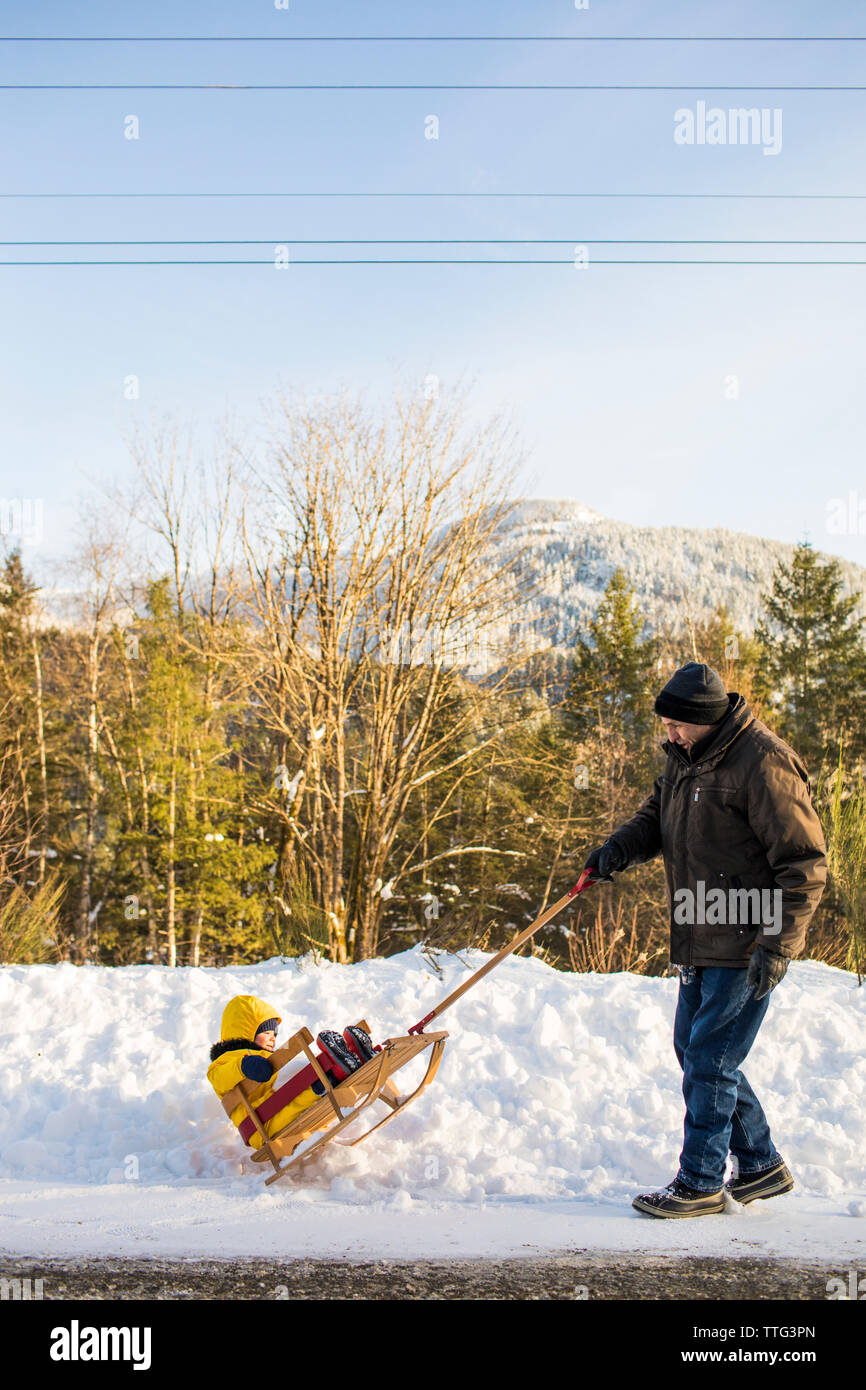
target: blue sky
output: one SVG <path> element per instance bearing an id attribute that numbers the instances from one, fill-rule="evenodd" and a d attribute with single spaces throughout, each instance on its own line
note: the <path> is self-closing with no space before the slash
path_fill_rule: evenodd
<path id="1" fill-rule="evenodd" d="M 866 564 L 866 467 L 863 444 L 866 266 L 600 265 L 604 257 L 866 258 L 865 247 L 602 247 L 600 239 L 866 239 L 866 200 L 502 197 L 505 193 L 865 194 L 866 92 L 779 92 L 767 84 L 866 84 L 866 44 L 577 44 L 491 43 L 31 44 L 1 43 L 0 83 L 565 83 L 686 84 L 688 92 L 311 91 L 0 91 L 0 193 L 107 193 L 106 198 L 0 198 L 0 240 L 264 239 L 269 246 L 196 249 L 0 248 L 2 258 L 268 256 L 272 244 L 312 238 L 564 238 L 561 248 L 308 248 L 307 255 L 517 255 L 570 258 L 574 244 L 590 245 L 590 267 L 538 266 L 145 266 L 0 267 L 0 496 L 44 499 L 45 538 L 26 552 L 39 571 L 70 542 L 80 499 L 93 481 L 130 475 L 129 434 L 169 415 L 207 438 L 226 412 L 254 433 L 279 388 L 388 390 L 392 381 L 471 380 L 478 418 L 507 406 L 528 452 L 523 484 L 529 495 L 576 497 L 610 516 L 634 522 L 726 527 L 816 546 Z M 769 34 L 866 34 L 860 3 L 608 4 L 439 3 L 436 7 L 291 0 L 288 12 L 264 0 L 243 3 L 7 4 L 0 11 L 2 35 Z M 781 109 L 782 150 L 767 156 L 760 145 L 676 144 L 674 112 L 698 104 Z M 123 193 L 464 193 L 486 197 L 119 197 Z M 828 530 L 829 507 L 852 494 L 854 507 L 846 534 Z M 761 92 L 716 92 L 711 84 L 756 84 Z M 140 399 L 124 399 L 124 381 L 139 378 Z M 128 116 L 139 119 L 139 139 L 123 138 Z M 439 118 L 439 139 L 424 139 L 429 115 Z"/>

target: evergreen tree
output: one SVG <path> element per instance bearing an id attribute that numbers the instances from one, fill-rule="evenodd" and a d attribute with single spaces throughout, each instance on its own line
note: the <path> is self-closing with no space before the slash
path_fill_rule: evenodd
<path id="1" fill-rule="evenodd" d="M 110 743 L 116 779 L 113 801 L 121 824 L 113 889 L 104 913 L 101 948 L 114 958 L 197 964 L 203 959 L 236 960 L 268 951 L 269 871 L 276 854 L 249 803 L 261 792 L 261 780 L 244 758 L 237 696 L 221 699 L 191 632 L 190 619 L 171 602 L 169 581 L 164 579 L 149 586 L 146 613 L 139 625 L 134 659 L 127 660 L 128 690 L 126 710 L 116 713 Z"/>
<path id="2" fill-rule="evenodd" d="M 10 839 L 15 838 L 22 856 L 29 854 L 41 807 L 41 799 L 36 796 L 37 780 L 34 775 L 36 731 L 31 633 L 35 587 L 25 574 L 19 550 L 14 550 L 6 556 L 0 575 L 0 768 L 6 797 L 16 809 L 14 824 L 7 827 Z"/>
<path id="3" fill-rule="evenodd" d="M 614 820 L 620 808 L 650 778 L 658 732 L 653 706 L 658 646 L 653 638 L 643 636 L 645 623 L 634 592 L 620 567 L 613 572 L 596 614 L 576 641 L 570 682 L 564 706 L 567 721 L 588 756 L 590 786 L 594 787 L 600 819 Z"/>
<path id="4" fill-rule="evenodd" d="M 842 913 L 849 933 L 845 966 L 857 972 L 858 984 L 862 984 L 866 946 L 866 823 L 866 789 L 860 769 L 846 769 L 841 749 L 837 769 L 820 790 L 826 803 L 824 816 L 831 883 L 841 900 Z"/>
<path id="5" fill-rule="evenodd" d="M 660 641 L 645 633 L 645 620 L 635 594 L 622 569 L 615 569 L 596 613 L 576 642 L 570 684 L 563 711 L 565 725 L 576 734 L 575 761 L 584 765 L 586 788 L 579 793 L 585 816 L 578 869 L 589 848 L 602 842 L 616 827 L 633 814 L 649 792 L 660 765 L 659 744 L 664 733 L 652 706 L 659 686 Z M 616 968 L 659 969 L 664 962 L 657 948 L 660 925 L 660 864 L 618 879 L 610 890 L 599 890 L 591 905 L 580 905 L 575 913 L 580 926 L 570 943 L 570 956 L 576 968 Z M 587 950 L 589 930 L 595 934 L 593 950 Z M 624 923 L 632 923 L 631 935 L 626 934 Z M 587 926 L 588 915 L 595 921 L 592 929 Z"/>
<path id="6" fill-rule="evenodd" d="M 858 756 L 866 745 L 866 654 L 863 643 L 864 618 L 854 616 L 861 594 L 843 595 L 839 561 L 822 562 L 807 541 L 798 545 L 790 565 L 779 562 L 770 594 L 764 596 L 765 613 L 755 630 L 761 651 L 756 677 L 756 691 L 768 704 L 768 717 L 814 770 L 843 743 Z"/>
<path id="7" fill-rule="evenodd" d="M 14 550 L 6 556 L 0 574 L 0 962 L 40 962 L 58 956 L 58 914 L 66 886 L 51 864 L 57 853 L 49 845 L 52 804 L 49 788 L 52 759 L 46 736 L 46 704 L 43 675 L 44 648 L 52 635 L 36 630 L 34 596 L 38 590 L 24 570 L 20 551 Z"/>

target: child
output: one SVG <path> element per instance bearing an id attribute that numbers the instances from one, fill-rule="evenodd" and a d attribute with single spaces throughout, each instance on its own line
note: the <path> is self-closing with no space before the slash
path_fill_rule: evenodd
<path id="1" fill-rule="evenodd" d="M 258 1106 L 273 1093 L 276 1074 L 268 1055 L 274 1051 L 281 1018 L 269 1004 L 253 995 L 240 995 L 230 1000 L 223 1013 L 221 1027 L 221 1040 L 213 1045 L 210 1052 L 211 1063 L 207 1075 L 220 1099 L 244 1079 L 271 1084 L 255 1099 Z M 336 1082 L 359 1067 L 375 1053 L 367 1034 L 361 1028 L 347 1028 L 343 1035 L 330 1031 L 319 1033 L 318 1041 L 332 1065 L 323 1068 L 331 1081 Z M 317 1079 L 268 1120 L 265 1126 L 268 1136 L 276 1135 L 296 1116 L 309 1108 L 325 1092 L 321 1082 Z M 239 1104 L 231 1113 L 231 1121 L 238 1127 L 246 1116 L 245 1108 Z M 262 1139 L 257 1129 L 250 1137 L 249 1144 L 255 1148 L 261 1147 Z"/>

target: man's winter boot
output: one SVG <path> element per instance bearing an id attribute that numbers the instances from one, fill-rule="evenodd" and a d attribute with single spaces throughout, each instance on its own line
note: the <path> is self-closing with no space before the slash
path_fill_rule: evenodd
<path id="1" fill-rule="evenodd" d="M 657 1217 L 668 1218 L 684 1218 L 719 1213 L 725 1210 L 725 1197 L 724 1188 L 708 1193 L 694 1189 L 675 1179 L 666 1189 L 638 1195 L 631 1204 L 638 1210 Z"/>
<path id="2" fill-rule="evenodd" d="M 780 1162 L 768 1168 L 754 1173 L 749 1173 L 728 1181 L 725 1186 L 730 1195 L 740 1204 L 746 1204 L 757 1199 L 764 1199 L 790 1191 L 794 1186 L 794 1178 L 784 1162 Z"/>

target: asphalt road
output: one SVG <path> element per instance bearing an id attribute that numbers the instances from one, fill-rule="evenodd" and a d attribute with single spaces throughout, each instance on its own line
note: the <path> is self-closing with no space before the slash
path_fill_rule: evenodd
<path id="1" fill-rule="evenodd" d="M 281 1260 L 183 1261 L 154 1259 L 48 1260 L 0 1256 L 0 1279 L 42 1279 L 42 1300 L 229 1300 L 482 1300 L 803 1300 L 828 1300 L 827 1282 L 841 1270 L 823 1262 L 780 1259 L 641 1256 L 599 1251 L 578 1251 L 565 1255 L 516 1259 L 347 1263 L 339 1261 Z"/>

